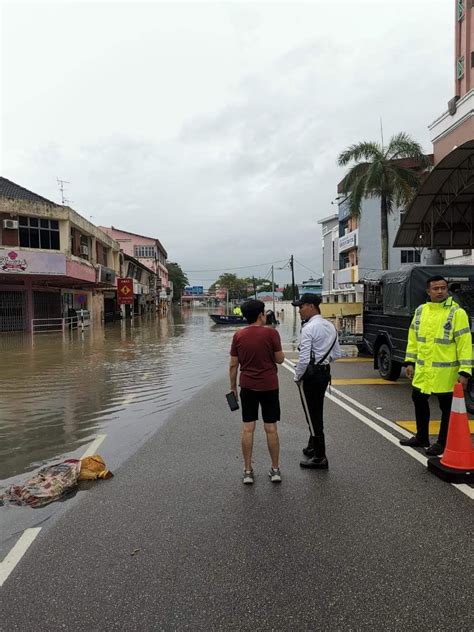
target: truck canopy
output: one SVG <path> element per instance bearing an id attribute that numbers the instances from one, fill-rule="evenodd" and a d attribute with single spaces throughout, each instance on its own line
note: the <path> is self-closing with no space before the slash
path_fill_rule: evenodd
<path id="1" fill-rule="evenodd" d="M 416 265 L 403 267 L 399 270 L 367 274 L 361 281 L 365 284 L 383 284 L 383 313 L 389 315 L 412 315 L 418 305 L 425 303 L 427 299 L 426 288 L 427 279 L 432 276 L 442 276 L 447 279 L 451 293 L 472 316 L 474 312 L 474 265 L 443 265 L 423 266 Z"/>

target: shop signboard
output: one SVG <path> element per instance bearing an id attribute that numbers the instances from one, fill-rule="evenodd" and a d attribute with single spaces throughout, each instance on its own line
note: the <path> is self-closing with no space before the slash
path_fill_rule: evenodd
<path id="1" fill-rule="evenodd" d="M 133 283 L 133 279 L 129 278 L 117 278 L 117 287 L 118 305 L 133 305 L 134 301 Z"/>
<path id="2" fill-rule="evenodd" d="M 187 296 L 203 296 L 204 292 L 204 290 L 203 286 L 189 286 L 184 288 L 184 295 Z"/>
<path id="3" fill-rule="evenodd" d="M 62 253 L 49 253 L 44 251 L 38 252 L 21 250 L 16 248 L 0 248 L 0 274 L 45 275 L 66 275 L 66 256 Z"/>

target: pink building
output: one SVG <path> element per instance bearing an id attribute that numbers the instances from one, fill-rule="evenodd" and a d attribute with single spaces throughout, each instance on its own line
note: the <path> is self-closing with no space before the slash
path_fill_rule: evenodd
<path id="1" fill-rule="evenodd" d="M 168 273 L 166 265 L 167 255 L 166 251 L 158 239 L 141 235 L 122 230 L 112 227 L 100 227 L 100 229 L 106 233 L 113 239 L 119 243 L 124 253 L 136 259 L 156 273 L 157 277 L 157 285 L 156 290 L 160 305 L 170 300 Z"/>
<path id="2" fill-rule="evenodd" d="M 435 166 L 456 147 L 460 146 L 467 141 L 474 139 L 474 0 L 454 0 L 455 18 L 454 49 L 455 53 L 453 62 L 454 78 L 454 95 L 448 103 L 448 110 L 444 113 L 429 126 L 434 149 Z"/>

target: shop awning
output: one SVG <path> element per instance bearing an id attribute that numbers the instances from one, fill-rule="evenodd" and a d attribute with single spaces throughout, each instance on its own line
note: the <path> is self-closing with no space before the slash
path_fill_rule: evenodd
<path id="1" fill-rule="evenodd" d="M 436 166 L 424 182 L 415 198 L 405 214 L 394 242 L 394 247 L 410 247 L 440 249 L 474 249 L 474 140 L 470 140 L 452 151 Z"/>

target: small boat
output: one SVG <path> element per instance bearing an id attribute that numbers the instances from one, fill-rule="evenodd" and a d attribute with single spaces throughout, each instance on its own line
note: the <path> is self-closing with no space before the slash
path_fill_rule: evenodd
<path id="1" fill-rule="evenodd" d="M 224 325 L 247 325 L 248 323 L 245 317 L 238 315 L 228 315 L 210 314 L 210 318 L 212 319 L 215 324 Z"/>

